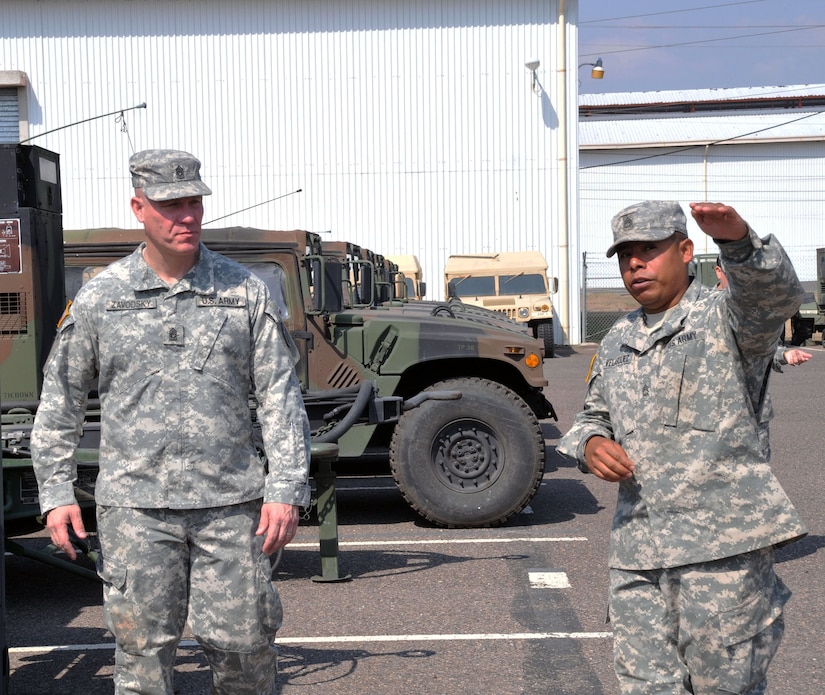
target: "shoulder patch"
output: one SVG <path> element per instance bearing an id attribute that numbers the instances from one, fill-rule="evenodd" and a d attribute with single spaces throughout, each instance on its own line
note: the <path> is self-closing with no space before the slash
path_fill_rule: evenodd
<path id="1" fill-rule="evenodd" d="M 72 305 L 72 300 L 69 300 L 60 319 L 58 320 L 57 325 L 57 329 L 61 328 L 63 324 L 66 319 L 70 314 L 70 309 Z"/>
<path id="2" fill-rule="evenodd" d="M 588 370 L 585 380 L 589 381 L 592 373 L 595 362 L 597 357 L 597 353 L 594 353 L 593 357 L 591 359 Z"/>

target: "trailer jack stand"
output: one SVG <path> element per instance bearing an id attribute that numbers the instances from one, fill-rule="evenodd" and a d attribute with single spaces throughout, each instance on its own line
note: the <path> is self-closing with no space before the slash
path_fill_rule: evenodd
<path id="1" fill-rule="evenodd" d="M 64 570 L 84 578 L 97 582 L 101 581 L 96 572 L 66 559 L 57 556 L 58 549 L 52 543 L 42 550 L 34 550 L 26 547 L 22 544 L 6 538 L 5 543 L 6 550 L 13 554 L 35 560 Z M 91 561 L 96 563 L 98 559 L 98 551 L 92 549 L 87 542 L 80 539 L 70 530 L 70 539 L 77 550 L 88 557 Z"/>
<path id="2" fill-rule="evenodd" d="M 335 483 L 336 475 L 331 465 L 338 458 L 338 445 L 329 443 L 311 443 L 311 458 L 317 465 L 315 476 L 317 500 L 316 501 L 322 573 L 311 578 L 316 582 L 341 582 L 351 580 L 351 575 L 340 575 L 338 564 L 338 546 L 337 509 Z"/>

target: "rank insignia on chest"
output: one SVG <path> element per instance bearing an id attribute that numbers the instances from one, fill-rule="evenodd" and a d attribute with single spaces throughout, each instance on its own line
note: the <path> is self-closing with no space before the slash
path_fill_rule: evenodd
<path id="1" fill-rule="evenodd" d="M 184 346 L 185 330 L 183 325 L 164 325 L 163 329 L 164 333 L 163 338 L 163 344 L 171 346 Z"/>

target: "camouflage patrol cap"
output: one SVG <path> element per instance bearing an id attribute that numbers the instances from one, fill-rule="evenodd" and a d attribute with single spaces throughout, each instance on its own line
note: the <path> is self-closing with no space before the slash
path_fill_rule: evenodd
<path id="1" fill-rule="evenodd" d="M 145 150 L 132 155 L 129 161 L 133 187 L 142 189 L 147 198 L 154 201 L 163 201 L 194 196 L 210 195 L 211 191 L 201 180 L 199 172 L 201 164 L 199 160 L 189 153 L 175 150 Z"/>
<path id="2" fill-rule="evenodd" d="M 612 257 L 615 253 L 618 246 L 626 242 L 635 241 L 657 241 L 666 239 L 677 232 L 687 236 L 686 217 L 679 203 L 674 201 L 645 201 L 626 207 L 612 218 L 613 244 L 607 249 L 607 258 Z"/>

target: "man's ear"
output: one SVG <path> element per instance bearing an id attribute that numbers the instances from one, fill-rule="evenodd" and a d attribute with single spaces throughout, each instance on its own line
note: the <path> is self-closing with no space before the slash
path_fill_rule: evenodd
<path id="1" fill-rule="evenodd" d="M 144 219 L 143 218 L 144 213 L 143 210 L 145 203 L 141 198 L 137 196 L 133 196 L 131 199 L 131 207 L 132 211 L 138 222 L 143 223 Z"/>
<path id="2" fill-rule="evenodd" d="M 689 263 L 693 258 L 694 245 L 692 240 L 689 238 L 684 238 L 679 244 L 680 251 L 682 254 L 683 260 L 685 264 Z"/>

